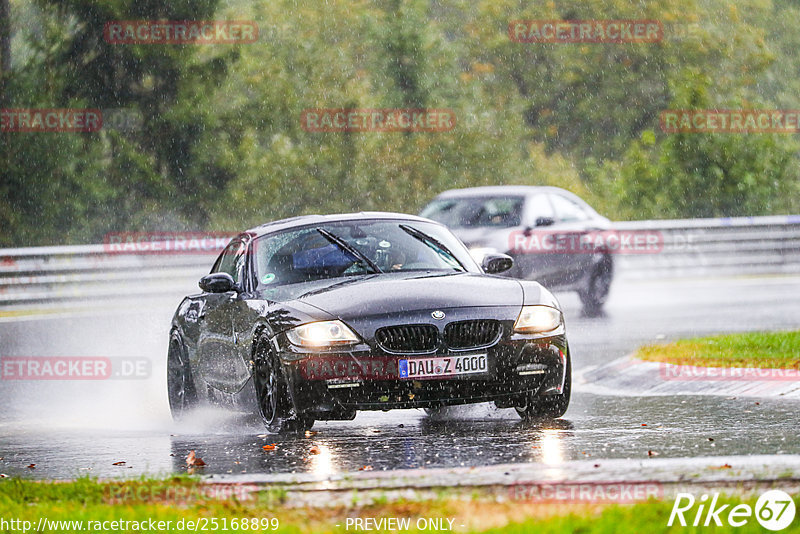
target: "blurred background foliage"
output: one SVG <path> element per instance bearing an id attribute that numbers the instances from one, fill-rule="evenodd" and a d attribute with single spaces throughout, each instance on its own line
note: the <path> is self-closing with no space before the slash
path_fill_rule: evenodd
<path id="1" fill-rule="evenodd" d="M 138 128 L 80 134 L 1 133 L 0 246 L 98 242 L 107 231 L 234 230 L 290 215 L 373 209 L 415 212 L 441 190 L 487 184 L 549 184 L 571 189 L 612 220 L 800 213 L 799 144 L 796 136 L 783 134 L 664 134 L 658 124 L 663 109 L 729 108 L 800 109 L 800 35 L 795 28 L 800 12 L 798 0 L 527 1 L 523 0 L 297 0 L 10 0 L 11 66 L 3 77 L 2 107 L 80 107 L 129 110 L 142 117 Z M 234 45 L 110 45 L 102 39 L 106 20 L 203 19 L 255 20 L 260 32 L 258 43 Z M 304 108 L 352 108 L 403 107 L 453 109 L 459 122 L 453 131 L 437 133 L 308 133 L 299 124 Z M 657 44 L 518 44 L 508 40 L 508 22 L 517 19 L 627 19 L 660 19 L 666 37 Z"/>

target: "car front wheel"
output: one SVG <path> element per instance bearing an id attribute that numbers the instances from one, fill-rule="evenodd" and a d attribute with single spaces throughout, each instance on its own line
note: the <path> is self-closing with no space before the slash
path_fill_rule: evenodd
<path id="1" fill-rule="evenodd" d="M 179 420 L 197 404 L 197 396 L 188 360 L 183 349 L 183 345 L 175 333 L 169 343 L 167 367 L 167 381 L 168 397 L 171 413 L 174 420 Z"/>
<path id="2" fill-rule="evenodd" d="M 590 275 L 585 288 L 579 291 L 579 296 L 583 305 L 584 312 L 589 315 L 596 315 L 601 312 L 608 296 L 613 276 L 613 263 L 610 257 L 607 256 L 595 266 Z"/>
<path id="3" fill-rule="evenodd" d="M 561 394 L 542 396 L 531 395 L 526 398 L 523 405 L 515 407 L 518 414 L 524 419 L 550 418 L 554 419 L 563 416 L 566 412 L 569 405 L 571 394 L 571 358 L 567 358 L 567 363 L 563 389 Z"/>
<path id="4" fill-rule="evenodd" d="M 255 355 L 253 376 L 259 413 L 265 425 L 269 431 L 278 433 L 308 430 L 314 425 L 314 419 L 305 415 L 301 416 L 294 415 L 287 384 L 283 377 L 277 357 L 271 349 L 268 338 L 264 335 L 258 342 Z"/>

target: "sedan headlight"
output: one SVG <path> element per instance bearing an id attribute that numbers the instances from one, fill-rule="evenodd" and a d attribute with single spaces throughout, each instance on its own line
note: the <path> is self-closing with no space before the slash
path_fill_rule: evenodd
<path id="1" fill-rule="evenodd" d="M 347 345 L 360 342 L 358 336 L 348 327 L 342 322 L 338 320 L 332 321 L 324 321 L 309 323 L 293 328 L 286 333 L 288 339 L 293 345 L 310 348 L 323 348 L 338 345 Z"/>
<path id="2" fill-rule="evenodd" d="M 514 331 L 519 333 L 532 334 L 550 334 L 554 335 L 563 333 L 563 318 L 560 310 L 544 305 L 532 305 L 530 306 L 523 306 L 522 310 L 514 326 Z"/>

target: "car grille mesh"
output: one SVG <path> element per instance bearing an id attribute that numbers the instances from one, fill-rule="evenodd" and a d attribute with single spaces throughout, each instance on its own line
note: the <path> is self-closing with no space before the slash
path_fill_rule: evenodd
<path id="1" fill-rule="evenodd" d="M 440 334 L 436 326 L 421 324 L 417 325 L 404 325 L 384 327 L 376 332 L 375 338 L 379 346 L 387 352 L 408 353 L 418 353 L 433 352 L 438 348 L 440 341 Z M 502 326 L 498 320 L 466 320 L 448 324 L 444 332 L 444 341 L 449 349 L 463 350 L 490 346 L 497 341 L 502 331 Z"/>
<path id="2" fill-rule="evenodd" d="M 445 328 L 445 341 L 450 349 L 466 349 L 482 347 L 490 345 L 494 343 L 500 335 L 502 327 L 498 320 L 468 320 L 451 323 Z"/>
<path id="3" fill-rule="evenodd" d="M 432 325 L 403 325 L 380 328 L 376 333 L 376 340 L 383 349 L 390 352 L 429 352 L 433 351 L 437 348 L 439 340 L 438 329 Z"/>

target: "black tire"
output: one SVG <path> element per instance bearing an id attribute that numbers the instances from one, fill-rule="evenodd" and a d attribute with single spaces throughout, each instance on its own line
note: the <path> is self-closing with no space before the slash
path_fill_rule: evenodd
<path id="1" fill-rule="evenodd" d="M 579 296 L 582 302 L 584 313 L 591 316 L 600 314 L 607 299 L 613 277 L 613 263 L 610 257 L 605 256 L 594 268 L 588 279 L 586 287 L 579 291 Z"/>
<path id="2" fill-rule="evenodd" d="M 197 396 L 189 362 L 180 339 L 176 333 L 171 338 L 168 351 L 167 372 L 167 390 L 170 409 L 173 419 L 177 421 L 181 419 L 197 405 Z"/>
<path id="3" fill-rule="evenodd" d="M 530 396 L 526 401 L 524 405 L 515 407 L 515 409 L 522 419 L 526 420 L 535 419 L 555 419 L 563 416 L 566 412 L 570 403 L 571 393 L 571 357 L 567 358 L 566 370 L 563 390 L 561 394 L 542 396 Z"/>
<path id="4" fill-rule="evenodd" d="M 258 411 L 266 427 L 270 432 L 279 433 L 304 431 L 310 429 L 314 423 L 314 418 L 306 415 L 295 416 L 287 384 L 282 372 L 277 357 L 271 349 L 268 338 L 263 336 L 257 341 L 254 362 L 253 377 L 258 405 Z"/>

